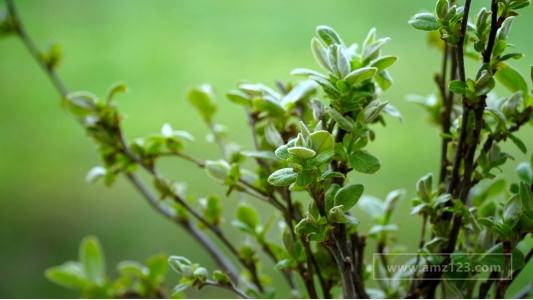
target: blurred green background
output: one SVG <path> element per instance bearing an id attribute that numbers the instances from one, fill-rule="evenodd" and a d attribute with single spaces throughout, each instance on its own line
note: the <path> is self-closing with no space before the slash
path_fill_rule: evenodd
<path id="1" fill-rule="evenodd" d="M 28 30 L 41 48 L 51 41 L 59 42 L 65 54 L 59 72 L 71 90 L 87 90 L 101 96 L 114 81 L 122 80 L 130 86 L 131 93 L 117 97 L 119 107 L 127 117 L 124 126 L 128 138 L 140 137 L 158 131 L 166 121 L 176 129 L 187 130 L 198 138 L 186 150 L 203 159 L 220 159 L 217 146 L 205 142 L 207 130 L 184 97 L 187 87 L 210 82 L 218 92 L 219 111 L 217 121 L 226 125 L 233 140 L 251 149 L 245 117 L 241 110 L 223 97 L 224 92 L 243 79 L 273 86 L 274 80 L 297 80 L 288 74 L 295 67 L 317 68 L 309 48 L 309 42 L 317 25 L 326 24 L 336 29 L 347 43 L 362 42 L 370 28 L 377 27 L 378 37 L 390 36 L 391 40 L 383 52 L 400 56 L 400 60 L 390 69 L 396 84 L 382 96 L 404 113 L 404 124 L 389 118 L 387 128 L 377 128 L 378 138 L 369 148 L 382 160 L 382 169 L 375 175 L 355 175 L 352 180 L 366 184 L 366 194 L 384 197 L 390 190 L 405 187 L 409 193 L 397 216 L 402 230 L 397 238 L 413 252 L 416 248 L 421 218 L 407 216 L 416 181 L 425 174 L 437 171 L 439 145 L 438 130 L 424 122 L 425 115 L 421 108 L 404 100 L 409 93 L 427 95 L 435 91 L 431 76 L 439 68 L 440 54 L 425 45 L 425 34 L 411 29 L 406 22 L 415 12 L 433 10 L 433 1 L 360 0 L 356 1 L 282 0 L 260 1 L 231 0 L 219 1 L 197 0 L 191 1 L 15 0 Z M 122 259 L 144 260 L 147 256 L 161 252 L 183 255 L 212 269 L 213 263 L 186 233 L 155 213 L 122 177 L 112 189 L 88 184 L 83 180 L 88 170 L 100 162 L 94 145 L 79 126 L 60 108 L 58 95 L 46 77 L 16 37 L 0 39 L 0 298 L 77 297 L 76 293 L 53 285 L 44 278 L 43 269 L 77 257 L 78 244 L 83 236 L 91 234 L 99 237 L 106 253 L 109 273 L 115 275 L 114 266 Z M 188 182 L 190 191 L 199 197 L 224 191 L 201 171 L 185 162 L 163 161 L 163 171 L 170 177 Z M 533 41 L 530 33 L 533 17 L 533 9 L 527 8 L 514 23 L 510 41 L 527 56 L 516 67 L 527 75 L 533 56 Z M 518 162 L 528 159 L 511 145 L 505 145 L 515 157 L 504 170 L 509 179 L 515 180 L 514 169 Z M 207 288 L 199 292 L 188 292 L 189 297 L 231 297 L 231 294 Z M 226 220 L 231 220 L 238 196 L 223 200 Z M 528 127 L 518 135 L 533 149 L 532 129 Z M 244 239 L 242 234 L 227 226 L 236 244 Z M 523 279 L 509 288 L 510 296 L 524 283 Z M 267 218 L 269 208 L 248 200 L 264 211 L 263 219 Z M 176 283 L 178 276 L 170 275 L 169 285 Z M 264 264 L 267 273 L 273 273 L 271 264 Z"/>

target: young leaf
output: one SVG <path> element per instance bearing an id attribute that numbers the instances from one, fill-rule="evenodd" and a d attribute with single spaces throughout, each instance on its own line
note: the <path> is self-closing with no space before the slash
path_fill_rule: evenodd
<path id="1" fill-rule="evenodd" d="M 168 259 L 168 263 L 173 270 L 179 274 L 183 275 L 184 277 L 188 277 L 191 275 L 192 269 L 192 264 L 187 258 L 180 256 L 170 256 Z"/>
<path id="2" fill-rule="evenodd" d="M 286 186 L 291 184 L 295 182 L 298 175 L 292 168 L 285 168 L 276 171 L 273 173 L 268 177 L 268 181 L 271 185 L 278 186 Z"/>
<path id="3" fill-rule="evenodd" d="M 375 156 L 365 151 L 361 150 L 356 150 L 349 155 L 348 158 L 350 165 L 357 171 L 362 173 L 371 174 L 376 173 L 380 169 L 381 165 L 379 159 Z"/>
<path id="4" fill-rule="evenodd" d="M 408 23 L 413 27 L 416 29 L 426 31 L 432 31 L 437 30 L 441 27 L 440 26 L 437 21 L 437 17 L 434 14 L 430 13 L 419 13 L 414 16 L 410 19 Z"/>
<path id="5" fill-rule="evenodd" d="M 278 158 L 286 160 L 287 159 L 290 157 L 290 153 L 288 150 L 288 146 L 286 145 L 282 145 L 284 146 L 281 146 L 275 150 L 275 154 Z"/>
<path id="6" fill-rule="evenodd" d="M 467 88 L 466 84 L 462 81 L 458 80 L 454 80 L 449 83 L 449 90 L 456 94 L 457 94 L 461 95 L 466 93 Z"/>
<path id="7" fill-rule="evenodd" d="M 105 97 L 107 103 L 110 103 L 111 101 L 117 93 L 127 93 L 129 92 L 129 88 L 124 83 L 120 82 L 116 82 L 110 87 L 106 95 L 106 99 Z"/>
<path id="8" fill-rule="evenodd" d="M 317 34 L 327 46 L 331 45 L 332 44 L 342 45 L 343 43 L 339 35 L 330 27 L 323 25 L 321 25 L 317 27 L 316 32 Z"/>
<path id="9" fill-rule="evenodd" d="M 519 148 L 521 152 L 525 154 L 527 153 L 527 149 L 526 146 L 522 140 L 521 140 L 510 132 L 507 132 L 507 135 L 515 145 Z"/>
<path id="10" fill-rule="evenodd" d="M 397 61 L 398 57 L 396 56 L 384 56 L 377 59 L 372 63 L 372 67 L 375 67 L 380 72 L 384 70 L 392 65 Z"/>
<path id="11" fill-rule="evenodd" d="M 340 189 L 336 194 L 334 200 L 334 206 L 343 205 L 343 211 L 347 211 L 353 207 L 358 201 L 362 194 L 364 190 L 364 186 L 360 184 L 351 184 L 353 185 L 346 186 Z"/>
<path id="12" fill-rule="evenodd" d="M 259 219 L 256 212 L 255 211 L 252 207 L 246 204 L 242 203 L 237 207 L 236 215 L 238 220 L 249 226 L 250 228 L 255 229 L 259 224 Z"/>
<path id="13" fill-rule="evenodd" d="M 306 159 L 314 157 L 316 154 L 316 152 L 310 149 L 303 147 L 292 147 L 287 150 L 291 153 L 296 155 L 302 159 Z"/>
<path id="14" fill-rule="evenodd" d="M 157 254 L 159 255 L 154 255 L 148 258 L 146 262 L 146 265 L 149 271 L 148 281 L 152 283 L 152 286 L 159 286 L 163 282 L 168 266 L 168 256 L 165 254 Z"/>
<path id="15" fill-rule="evenodd" d="M 79 262 L 72 261 L 68 261 L 59 266 L 53 267 L 46 269 L 45 274 L 47 279 L 57 284 L 67 288 L 81 290 L 88 285 L 84 272 L 83 267 Z"/>
<path id="16" fill-rule="evenodd" d="M 188 98 L 191 104 L 195 107 L 206 122 L 211 122 L 213 116 L 216 111 L 216 106 L 212 102 L 213 92 L 213 88 L 209 85 L 202 85 L 195 89 L 190 90 L 188 94 Z"/>
<path id="17" fill-rule="evenodd" d="M 346 75 L 344 78 L 345 81 L 353 85 L 354 84 L 360 83 L 364 81 L 365 80 L 372 78 L 376 73 L 378 69 L 375 67 L 365 67 L 353 71 Z"/>
<path id="18" fill-rule="evenodd" d="M 311 42 L 311 48 L 316 61 L 321 67 L 328 71 L 332 72 L 328 62 L 327 53 L 324 48 L 323 44 L 316 38 L 313 38 Z M 321 78 L 322 76 L 321 74 L 315 77 Z"/>
<path id="19" fill-rule="evenodd" d="M 522 162 L 516 167 L 516 172 L 521 181 L 525 182 L 532 186 L 533 183 L 533 173 L 530 164 L 526 162 Z"/>
<path id="20" fill-rule="evenodd" d="M 329 132 L 325 131 L 314 131 L 310 136 L 311 146 L 314 151 L 318 154 L 325 152 L 329 152 L 334 150 L 334 144 L 333 137 Z"/>
<path id="21" fill-rule="evenodd" d="M 229 167 L 228 163 L 222 160 L 215 161 L 211 161 L 209 160 L 205 162 L 205 169 L 208 176 L 214 179 L 218 182 L 222 184 L 225 182 L 228 176 L 229 172 Z"/>
<path id="22" fill-rule="evenodd" d="M 529 94 L 527 83 L 520 73 L 505 63 L 501 62 L 498 66 L 498 69 L 494 76 L 495 76 L 498 81 L 508 89 L 512 92 L 522 91 L 524 96 Z"/>
<path id="23" fill-rule="evenodd" d="M 79 261 L 82 263 L 85 274 L 85 279 L 86 277 L 89 283 L 95 284 L 100 286 L 104 284 L 106 272 L 105 260 L 103 252 L 99 241 L 96 237 L 92 236 L 88 236 L 83 239 L 80 245 L 79 254 Z"/>
<path id="24" fill-rule="evenodd" d="M 139 278 L 144 278 L 149 275 L 150 271 L 149 270 L 146 266 L 139 262 L 135 261 L 131 261 L 127 260 L 129 261 L 122 261 L 117 264 L 117 271 L 122 275 L 133 276 Z M 166 258 L 165 260 L 165 264 L 167 264 Z"/>
<path id="25" fill-rule="evenodd" d="M 103 177 L 107 174 L 107 170 L 104 168 L 100 166 L 96 166 L 91 169 L 86 176 L 86 182 L 90 183 L 94 183 L 99 179 Z"/>
<path id="26" fill-rule="evenodd" d="M 335 109 L 329 106 L 327 106 L 326 108 L 325 106 L 325 111 L 336 121 L 339 127 L 349 132 L 353 131 L 353 125 Z"/>

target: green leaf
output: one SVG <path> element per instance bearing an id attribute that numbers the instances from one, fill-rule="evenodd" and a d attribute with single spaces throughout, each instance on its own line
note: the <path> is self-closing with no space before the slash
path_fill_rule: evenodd
<path id="1" fill-rule="evenodd" d="M 348 155 L 348 159 L 351 166 L 357 171 L 362 173 L 371 174 L 375 173 L 380 169 L 381 165 L 379 159 L 375 156 L 363 150 L 357 150 Z"/>
<path id="2" fill-rule="evenodd" d="M 203 267 L 198 267 L 198 268 L 194 270 L 193 275 L 195 278 L 195 284 L 199 284 L 201 286 L 207 280 L 208 274 L 208 270 Z"/>
<path id="3" fill-rule="evenodd" d="M 72 261 L 68 261 L 59 266 L 53 267 L 46 269 L 45 274 L 46 278 L 54 283 L 70 289 L 82 290 L 88 283 L 85 277 L 83 266 L 78 262 Z"/>
<path id="4" fill-rule="evenodd" d="M 393 80 L 387 70 L 380 72 L 375 75 L 374 79 L 383 91 L 385 91 L 389 89 L 393 82 Z"/>
<path id="5" fill-rule="evenodd" d="M 265 126 L 265 130 L 264 132 L 265 138 L 270 145 L 277 148 L 281 146 L 285 143 L 284 142 L 283 138 L 276 128 L 272 122 L 267 122 L 269 123 Z"/>
<path id="6" fill-rule="evenodd" d="M 212 161 L 209 160 L 205 162 L 205 169 L 208 176 L 214 179 L 218 182 L 222 184 L 226 182 L 229 172 L 229 168 L 230 168 L 227 162 L 223 161 L 224 160 Z"/>
<path id="7" fill-rule="evenodd" d="M 242 203 L 237 207 L 236 215 L 237 219 L 247 225 L 251 228 L 255 229 L 259 224 L 259 218 L 253 207 L 246 204 Z"/>
<path id="8" fill-rule="evenodd" d="M 408 23 L 414 28 L 419 30 L 428 31 L 432 31 L 437 30 L 441 27 L 440 26 L 437 21 L 437 17 L 434 14 L 430 13 L 419 13 L 414 16 L 410 19 Z"/>
<path id="9" fill-rule="evenodd" d="M 285 168 L 276 171 L 273 173 L 268 177 L 268 181 L 271 185 L 278 186 L 286 186 L 291 184 L 295 182 L 298 175 L 292 168 Z"/>
<path id="10" fill-rule="evenodd" d="M 180 274 L 185 277 L 188 278 L 192 275 L 192 264 L 187 258 L 180 256 L 170 256 L 168 259 L 168 263 L 173 270 L 179 274 Z"/>
<path id="11" fill-rule="evenodd" d="M 155 255 L 148 258 L 146 262 L 146 266 L 147 266 L 149 270 L 149 274 L 148 279 L 152 284 L 152 286 L 158 287 L 163 281 L 168 267 L 168 256 L 165 254 L 158 254 L 160 255 Z"/>
<path id="12" fill-rule="evenodd" d="M 499 82 L 512 92 L 522 91 L 524 95 L 528 95 L 529 93 L 527 84 L 525 80 L 520 73 L 505 63 L 501 62 L 497 67 L 497 71 L 494 75 Z"/>
<path id="13" fill-rule="evenodd" d="M 104 168 L 100 166 L 96 166 L 91 169 L 86 176 L 85 180 L 89 183 L 94 183 L 99 179 L 105 177 L 107 173 L 107 170 Z"/>
<path id="14" fill-rule="evenodd" d="M 327 191 L 326 191 L 324 200 L 325 204 L 325 208 L 326 212 L 330 212 L 328 211 L 335 205 L 334 202 L 335 197 L 340 188 L 340 186 L 339 185 L 334 183 L 335 184 L 331 184 L 331 185 Z"/>
<path id="15" fill-rule="evenodd" d="M 344 176 L 343 174 L 339 172 L 336 172 L 329 170 L 322 174 L 322 175 L 320 179 L 321 181 L 326 180 L 332 178 L 344 178 Z"/>
<path id="16" fill-rule="evenodd" d="M 371 196 L 365 196 L 367 195 L 363 196 L 362 196 L 358 203 L 359 208 L 360 208 L 368 214 L 375 220 L 377 219 L 375 218 L 381 218 L 384 214 L 384 209 L 383 202 L 379 199 L 375 197 Z"/>
<path id="17" fill-rule="evenodd" d="M 353 207 L 358 201 L 362 194 L 364 190 L 364 186 L 360 184 L 351 184 L 353 185 L 346 186 L 340 189 L 336 194 L 334 200 L 334 206 L 343 205 L 343 211 L 347 211 Z"/>
<path id="18" fill-rule="evenodd" d="M 374 61 L 371 66 L 375 68 L 380 72 L 386 69 L 394 64 L 398 59 L 398 57 L 396 56 L 382 56 Z"/>
<path id="19" fill-rule="evenodd" d="M 226 96 L 230 101 L 236 104 L 241 105 L 242 105 L 248 108 L 252 108 L 252 101 L 249 96 L 245 93 L 239 90 L 232 90 L 227 93 Z"/>
<path id="20" fill-rule="evenodd" d="M 525 162 L 522 162 L 517 166 L 516 171 L 520 180 L 530 185 L 533 184 L 533 174 L 532 169 L 529 163 Z"/>
<path id="21" fill-rule="evenodd" d="M 272 160 L 276 161 L 278 160 L 278 156 L 272 152 L 270 151 L 240 151 L 242 152 L 240 153 L 246 157 L 256 158 Z M 288 157 L 287 158 L 291 155 L 290 154 L 286 156 Z M 289 153 L 288 151 L 287 149 L 287 153 Z"/>
<path id="22" fill-rule="evenodd" d="M 322 77 L 326 80 L 326 76 L 316 71 L 310 69 L 302 68 L 296 68 L 298 69 L 294 69 L 290 74 L 296 76 L 303 76 L 307 77 L 311 76 Z"/>
<path id="23" fill-rule="evenodd" d="M 334 98 L 338 98 L 340 95 L 340 91 L 331 82 L 326 79 L 322 77 L 314 76 L 309 76 L 309 78 L 313 80 L 320 85 L 321 85 L 325 92 L 334 97 Z"/>
<path id="24" fill-rule="evenodd" d="M 224 286 L 228 284 L 230 281 L 229 277 L 225 274 L 220 271 L 217 270 L 213 272 L 213 279 L 219 284 Z"/>
<path id="25" fill-rule="evenodd" d="M 287 159 L 290 157 L 290 153 L 288 150 L 288 146 L 286 145 L 282 145 L 284 146 L 281 146 L 275 150 L 275 154 L 278 158 L 286 160 Z"/>
<path id="26" fill-rule="evenodd" d="M 510 132 L 507 132 L 507 135 L 515 145 L 519 148 L 521 152 L 525 154 L 527 153 L 527 149 L 524 143 L 517 137 Z"/>
<path id="27" fill-rule="evenodd" d="M 327 54 L 322 43 L 317 38 L 313 38 L 311 42 L 311 49 L 317 63 L 323 68 L 328 71 L 332 72 L 328 62 Z M 313 75 L 311 76 L 318 78 L 322 78 L 321 74 L 317 76 Z"/>
<path id="28" fill-rule="evenodd" d="M 99 241 L 96 237 L 92 236 L 88 236 L 83 239 L 80 245 L 79 254 L 79 261 L 82 263 L 85 274 L 85 278 L 87 278 L 88 282 L 94 284 L 101 286 L 104 284 L 106 273 L 106 268 L 104 255 Z"/>
<path id="29" fill-rule="evenodd" d="M 216 107 L 213 103 L 212 96 L 213 98 L 213 88 L 209 85 L 202 85 L 197 88 L 190 90 L 188 94 L 188 98 L 191 104 L 195 107 L 206 122 L 211 122 L 213 116 L 216 111 Z"/>
<path id="30" fill-rule="evenodd" d="M 110 87 L 106 95 L 106 99 L 105 97 L 107 103 L 110 103 L 111 101 L 117 93 L 127 93 L 129 92 L 129 88 L 124 83 L 120 82 L 116 82 Z"/>
<path id="31" fill-rule="evenodd" d="M 458 80 L 454 80 L 449 83 L 449 90 L 456 94 L 463 95 L 461 94 L 465 94 L 467 89 L 468 89 L 466 85 L 463 81 Z"/>
<path id="32" fill-rule="evenodd" d="M 309 80 L 299 82 L 296 86 L 295 86 L 282 98 L 281 103 L 283 106 L 287 107 L 288 104 L 295 103 L 311 95 L 316 91 L 317 85 L 315 81 Z"/>
<path id="33" fill-rule="evenodd" d="M 345 47 L 339 47 L 338 46 L 336 55 L 337 61 L 337 68 L 339 71 L 341 77 L 343 78 L 348 75 L 349 72 L 350 74 L 351 68 L 350 59 L 344 48 Z"/>
<path id="34" fill-rule="evenodd" d="M 335 109 L 329 106 L 325 106 L 325 110 L 336 122 L 340 128 L 349 132 L 353 131 L 353 125 Z"/>
<path id="35" fill-rule="evenodd" d="M 353 85 L 356 84 L 360 83 L 364 81 L 373 77 L 376 73 L 378 69 L 375 67 L 365 67 L 353 71 L 346 75 L 343 80 Z"/>
<path id="36" fill-rule="evenodd" d="M 311 182 L 312 184 L 313 179 L 312 175 L 309 170 L 303 170 L 303 171 L 299 173 L 296 179 L 296 184 L 301 187 L 307 187 Z"/>
<path id="37" fill-rule="evenodd" d="M 141 263 L 140 262 L 127 260 L 128 261 L 122 261 L 117 264 L 117 270 L 120 274 L 139 278 L 144 278 L 148 276 L 150 272 L 150 271 L 146 266 Z M 166 258 L 165 260 L 165 266 L 167 263 Z"/>
<path id="38" fill-rule="evenodd" d="M 308 166 L 311 167 L 319 166 L 317 167 L 319 167 L 323 165 L 328 164 L 330 163 L 335 153 L 334 151 L 329 151 L 327 152 L 323 152 L 319 154 L 316 155 L 311 161 Z"/>
<path id="39" fill-rule="evenodd" d="M 318 154 L 325 152 L 329 152 L 334 150 L 334 143 L 332 135 L 327 131 L 315 131 L 310 135 L 311 147 L 314 151 Z"/>
<path id="40" fill-rule="evenodd" d="M 523 209 L 522 200 L 520 196 L 515 194 L 511 198 L 506 201 L 504 209 L 503 217 L 505 222 L 509 220 L 519 219 L 518 218 L 518 213 Z"/>
<path id="41" fill-rule="evenodd" d="M 79 117 L 83 117 L 91 114 L 95 112 L 96 106 L 97 101 L 98 103 L 98 98 L 90 92 L 76 92 L 70 93 L 65 97 L 64 104 L 64 108 L 70 113 L 75 116 Z"/>
<path id="42" fill-rule="evenodd" d="M 533 195 L 531 189 L 531 184 L 526 184 L 525 182 L 521 182 L 520 184 L 519 193 L 522 203 L 523 207 L 527 212 L 531 212 L 533 209 Z"/>
<path id="43" fill-rule="evenodd" d="M 370 228 L 367 234 L 370 235 L 375 235 L 379 233 L 386 232 L 391 232 L 398 231 L 398 226 L 395 224 L 389 224 L 385 225 L 375 225 Z"/>
<path id="44" fill-rule="evenodd" d="M 185 291 L 185 290 L 193 285 L 193 282 L 191 281 L 185 281 L 177 285 L 173 288 L 172 295 L 170 295 L 174 297 L 174 296 L 179 294 Z"/>
<path id="45" fill-rule="evenodd" d="M 303 147 L 290 147 L 292 148 L 288 148 L 288 151 L 296 155 L 302 159 L 306 159 L 314 157 L 316 154 L 316 152 L 310 149 Z"/>
<path id="46" fill-rule="evenodd" d="M 329 46 L 329 45 L 333 44 L 342 45 L 343 43 L 339 35 L 330 27 L 323 25 L 321 25 L 316 28 L 316 32 L 317 34 L 325 44 Z"/>
<path id="47" fill-rule="evenodd" d="M 329 220 L 333 223 L 348 224 L 358 225 L 360 223 L 355 217 L 345 214 L 343 210 L 344 209 L 342 205 L 340 205 L 332 208 L 331 209 L 328 213 Z"/>

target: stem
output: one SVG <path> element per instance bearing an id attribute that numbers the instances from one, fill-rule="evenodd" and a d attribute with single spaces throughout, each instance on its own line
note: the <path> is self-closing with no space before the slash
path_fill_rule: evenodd
<path id="1" fill-rule="evenodd" d="M 480 285 L 479 289 L 479 293 L 478 298 L 480 299 L 484 299 L 486 298 L 489 291 L 494 282 L 495 282 L 500 275 L 500 273 L 495 271 L 492 271 L 488 279 Z"/>
<path id="2" fill-rule="evenodd" d="M 511 260 L 511 255 L 505 255 L 504 258 L 505 262 L 504 263 L 504 268 L 502 276 L 503 279 L 500 281 L 496 289 L 496 294 L 495 298 L 499 298 L 501 299 L 505 297 L 505 293 L 507 289 L 511 282 L 511 280 L 508 276 Z M 505 254 L 510 253 L 508 254 L 512 253 L 512 249 L 511 242 L 507 241 L 506 240 L 503 244 L 503 253 Z"/>
<path id="3" fill-rule="evenodd" d="M 248 296 L 242 291 L 235 286 L 232 282 L 229 282 L 228 285 L 222 285 L 210 280 L 207 280 L 204 284 L 203 286 L 211 286 L 220 288 L 225 289 L 231 291 L 236 294 L 240 297 L 244 299 L 253 299 Z"/>
<path id="4" fill-rule="evenodd" d="M 416 286 L 415 283 L 416 283 L 416 279 L 418 275 L 418 266 L 420 262 L 420 250 L 424 247 L 425 241 L 425 237 L 427 221 L 427 214 L 424 213 L 421 234 L 419 242 L 416 260 L 415 265 L 415 271 L 413 274 L 412 281 L 410 287 L 410 293 L 413 293 Z"/>

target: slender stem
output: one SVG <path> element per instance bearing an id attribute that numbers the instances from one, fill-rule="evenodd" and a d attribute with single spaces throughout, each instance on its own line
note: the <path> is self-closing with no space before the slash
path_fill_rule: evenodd
<path id="1" fill-rule="evenodd" d="M 418 275 L 418 266 L 420 262 L 420 257 L 421 259 L 420 253 L 424 246 L 425 242 L 425 238 L 427 222 L 427 214 L 424 213 L 422 226 L 420 238 L 418 248 L 416 260 L 415 265 L 415 271 L 413 274 L 412 280 L 410 288 L 410 293 L 413 293 L 416 286 L 415 283 L 416 283 L 416 279 Z"/>
<path id="2" fill-rule="evenodd" d="M 489 278 L 484 282 L 480 285 L 479 289 L 479 293 L 478 298 L 480 299 L 484 299 L 486 298 L 489 291 L 494 282 L 496 281 L 499 276 L 500 278 L 500 272 L 494 271 L 489 275 Z"/>
<path id="3" fill-rule="evenodd" d="M 228 290 L 236 294 L 240 297 L 244 299 L 253 299 L 248 296 L 242 291 L 235 286 L 232 282 L 229 282 L 228 285 L 222 285 L 210 280 L 207 280 L 204 284 L 203 286 L 209 286 L 216 287 Z"/>
<path id="4" fill-rule="evenodd" d="M 511 282 L 511 280 L 508 276 L 510 266 L 511 262 L 511 255 L 505 255 L 504 258 L 504 269 L 502 274 L 502 278 L 503 278 L 499 283 L 496 289 L 496 294 L 495 298 L 498 298 L 503 299 L 505 296 L 506 291 Z M 514 247 L 511 246 L 511 242 L 507 241 L 506 240 L 503 244 L 503 253 L 506 254 L 511 254 Z"/>
<path id="5" fill-rule="evenodd" d="M 446 79 L 447 69 L 451 48 L 447 43 L 444 50 L 442 69 L 437 84 L 438 84 L 443 102 L 443 110 L 441 118 L 442 126 L 442 133 L 446 135 L 450 133 L 451 119 L 451 110 L 453 103 L 453 94 L 448 94 L 447 89 L 447 84 Z M 452 140 L 446 136 L 442 138 L 441 147 L 441 161 L 440 168 L 439 183 L 443 183 L 446 181 L 448 161 L 447 157 L 448 143 Z M 450 71 L 454 73 L 454 70 Z"/>

